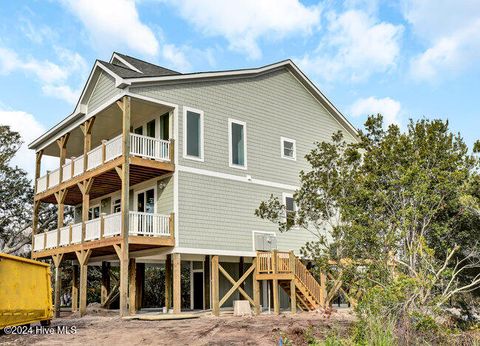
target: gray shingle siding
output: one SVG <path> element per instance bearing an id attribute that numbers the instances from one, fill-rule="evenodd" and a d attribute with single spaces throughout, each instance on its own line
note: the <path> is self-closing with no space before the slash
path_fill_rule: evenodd
<path id="1" fill-rule="evenodd" d="M 184 172 L 179 172 L 179 246 L 187 248 L 214 249 L 237 251 L 253 251 L 253 236 L 252 231 L 276 232 L 278 249 L 283 250 L 298 250 L 307 241 L 315 239 L 312 235 L 304 230 L 293 230 L 288 232 L 280 233 L 277 226 L 255 216 L 254 212 L 262 200 L 266 200 L 272 193 L 280 198 L 285 190 L 236 181 Z"/>
<path id="2" fill-rule="evenodd" d="M 99 78 L 97 82 L 90 98 L 87 104 L 88 108 L 88 113 L 93 111 L 113 97 L 121 92 L 121 90 L 115 87 L 115 81 L 113 77 L 104 72 L 99 75 Z"/>
<path id="3" fill-rule="evenodd" d="M 285 68 L 254 78 L 170 85 L 130 88 L 132 92 L 166 101 L 179 105 L 179 164 L 193 167 L 242 176 L 249 173 L 253 178 L 293 185 L 298 185 L 298 172 L 308 167 L 303 156 L 312 148 L 315 141 L 328 140 L 333 132 L 343 128 L 310 93 Z M 204 162 L 197 162 L 183 158 L 183 106 L 193 107 L 204 111 Z M 247 171 L 229 167 L 228 144 L 228 118 L 246 122 L 247 130 Z M 280 136 L 296 139 L 297 153 L 297 162 L 281 158 Z M 350 134 L 345 134 L 348 139 L 353 140 Z"/>

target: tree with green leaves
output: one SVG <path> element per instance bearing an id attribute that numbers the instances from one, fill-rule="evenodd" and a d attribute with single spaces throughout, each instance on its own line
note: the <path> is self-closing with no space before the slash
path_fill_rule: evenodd
<path id="1" fill-rule="evenodd" d="M 404 312 L 421 310 L 429 313 L 436 309 L 444 308 L 453 298 L 480 287 L 480 189 L 477 157 L 470 153 L 461 136 L 450 131 L 448 123 L 440 120 L 425 120 L 411 121 L 403 133 L 396 124 L 384 129 L 382 115 L 369 117 L 357 142 L 347 143 L 340 132 L 334 134 L 331 141 L 318 143 L 306 157 L 311 167 L 309 171 L 300 171 L 300 187 L 293 196 L 299 211 L 292 215 L 286 215 L 286 209 L 274 195 L 267 201 L 262 202 L 256 211 L 256 215 L 278 224 L 280 232 L 304 228 L 317 235 L 319 240 L 306 244 L 302 251 L 305 256 L 316 261 L 318 270 L 327 270 L 329 260 L 338 261 L 335 269 L 349 285 L 366 293 L 370 288 L 385 289 L 397 284 L 402 287 L 403 297 L 395 307 Z"/>
<path id="2" fill-rule="evenodd" d="M 29 249 L 27 245 L 31 243 L 31 238 L 33 191 L 32 184 L 24 170 L 18 167 L 12 167 L 10 162 L 18 151 L 22 143 L 20 135 L 16 132 L 12 131 L 9 127 L 0 125 L 0 234 L 0 252 L 14 254 L 28 254 Z M 44 230 L 56 229 L 57 208 L 53 205 L 42 205 L 39 212 L 39 229 Z"/>

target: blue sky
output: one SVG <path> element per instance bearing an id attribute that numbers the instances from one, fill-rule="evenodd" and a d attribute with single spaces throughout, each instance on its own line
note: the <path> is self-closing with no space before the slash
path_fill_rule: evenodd
<path id="1" fill-rule="evenodd" d="M 477 0 L 452 1 L 438 0 L 372 1 L 351 0 L 343 1 L 251 0 L 240 1 L 186 0 L 73 0 L 27 1 L 0 1 L 0 123 L 8 124 L 22 133 L 27 143 L 71 113 L 95 59 L 108 60 L 114 50 L 184 72 L 255 67 L 290 58 L 305 72 L 354 125 L 360 127 L 368 114 L 382 112 L 389 123 L 398 123 L 404 128 L 410 118 L 440 118 L 449 120 L 452 128 L 461 133 L 470 146 L 478 137 L 480 100 L 480 6 Z M 16 163 L 30 170 L 32 156 L 23 148 Z"/>

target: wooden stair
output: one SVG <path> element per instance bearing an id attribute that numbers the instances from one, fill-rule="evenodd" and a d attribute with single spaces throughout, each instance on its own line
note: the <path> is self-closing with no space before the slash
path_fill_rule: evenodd
<path id="1" fill-rule="evenodd" d="M 297 305 L 304 311 L 312 311 L 324 306 L 325 298 L 325 287 L 322 287 L 302 262 L 292 252 L 288 253 L 274 251 L 272 252 L 261 252 L 257 253 L 257 257 L 259 265 L 257 279 L 277 279 L 279 285 L 286 293 L 291 294 L 291 282 L 293 281 L 295 289 L 295 294 Z"/>

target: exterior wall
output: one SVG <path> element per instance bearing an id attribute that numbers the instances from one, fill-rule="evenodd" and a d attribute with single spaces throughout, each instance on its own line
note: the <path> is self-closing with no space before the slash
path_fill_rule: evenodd
<path id="1" fill-rule="evenodd" d="M 292 192 L 280 189 L 249 183 L 240 182 L 214 177 L 185 172 L 179 172 L 179 246 L 184 248 L 215 249 L 238 251 L 253 251 L 253 231 L 273 232 L 277 234 L 277 244 L 279 250 L 292 250 L 296 251 L 308 241 L 316 238 L 309 233 L 301 229 L 280 233 L 277 226 L 268 221 L 262 220 L 254 215 L 254 211 L 259 205 L 261 201 L 268 199 L 271 194 L 281 198 L 283 192 Z"/>
<path id="2" fill-rule="evenodd" d="M 89 113 L 94 110 L 113 97 L 121 92 L 121 90 L 115 87 L 115 81 L 113 77 L 104 72 L 99 75 L 97 82 L 90 98 L 87 104 Z"/>
<path id="3" fill-rule="evenodd" d="M 254 178 L 292 185 L 298 184 L 298 172 L 308 167 L 303 156 L 312 148 L 315 141 L 329 140 L 332 133 L 343 128 L 310 93 L 285 68 L 255 78 L 156 86 L 130 88 L 131 92 L 173 103 L 179 105 L 178 123 L 179 127 L 179 164 L 192 167 L 241 176 L 248 174 Z M 183 158 L 183 105 L 204 111 L 204 163 Z M 246 122 L 247 134 L 247 170 L 229 167 L 228 140 L 228 118 Z M 297 154 L 297 161 L 281 158 L 280 136 L 296 140 Z M 348 139 L 353 140 L 350 134 L 345 134 Z"/>
<path id="4" fill-rule="evenodd" d="M 167 215 L 173 212 L 173 192 L 174 188 L 173 187 L 174 181 L 172 177 L 169 177 L 158 181 L 157 186 L 157 213 Z M 163 183 L 166 184 L 164 189 L 162 189 L 158 186 Z"/>

